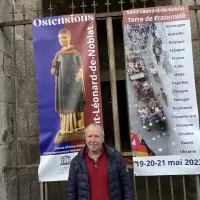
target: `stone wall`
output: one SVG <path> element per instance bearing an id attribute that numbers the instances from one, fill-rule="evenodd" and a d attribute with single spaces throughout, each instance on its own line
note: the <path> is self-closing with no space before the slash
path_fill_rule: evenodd
<path id="1" fill-rule="evenodd" d="M 35 81 L 35 77 L 34 56 L 33 52 L 32 31 L 31 25 L 24 26 L 17 26 L 16 29 L 16 98 L 17 106 L 16 110 L 17 114 L 16 120 L 17 126 L 17 147 L 18 157 L 17 162 L 18 166 L 23 165 L 29 166 L 35 164 L 39 164 L 39 135 L 37 109 L 37 103 Z M 18 189 L 19 200 L 33 200 L 40 199 L 40 190 L 38 178 L 37 168 L 32 168 L 28 169 L 20 169 L 18 172 L 18 183 L 19 191 Z M 22 0 L 18 0 L 15 4 L 16 10 L 18 11 L 16 15 L 16 20 L 22 20 L 23 16 L 21 12 L 24 5 L 26 10 L 25 19 L 31 19 L 37 15 L 35 11 L 39 2 L 38 0 L 28 1 Z"/>
<path id="2" fill-rule="evenodd" d="M 33 164 L 39 164 L 39 140 L 37 114 L 37 103 L 35 83 L 35 75 L 32 36 L 31 24 L 26 26 L 16 26 L 15 42 L 13 42 L 13 29 L 12 27 L 0 29 L 0 110 L 0 186 L 0 200 L 36 200 L 40 199 L 40 190 L 38 178 L 37 168 L 29 168 L 25 167 L 18 169 L 15 167 L 20 166 L 29 166 Z M 31 19 L 36 16 L 37 2 L 40 6 L 40 2 L 36 0 L 30 1 L 17 0 L 13 1 L 8 1 L 4 0 L 0 2 L 0 21 L 12 21 L 12 15 L 10 14 L 12 7 L 12 3 L 14 3 L 16 11 L 15 18 L 17 20 L 23 20 L 23 14 L 21 13 L 23 4 L 27 10 L 25 14 L 25 19 Z"/>
<path id="3" fill-rule="evenodd" d="M 16 141 L 15 120 L 15 97 L 14 82 L 14 78 L 12 58 L 12 41 L 11 28 L 0 29 L 0 95 L 0 154 L 0 200 L 7 200 L 5 199 L 16 200 L 17 191 L 16 170 L 17 169 L 5 170 L 4 166 L 16 166 L 16 145 L 17 145 Z M 0 1 L 0 22 L 7 20 L 11 20 L 10 9 L 11 11 L 11 1 Z M 11 191 L 12 188 L 12 197 L 8 191 Z"/>

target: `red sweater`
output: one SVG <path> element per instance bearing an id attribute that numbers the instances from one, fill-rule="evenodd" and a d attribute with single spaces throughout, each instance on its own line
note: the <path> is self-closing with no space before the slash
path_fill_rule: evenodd
<path id="1" fill-rule="evenodd" d="M 94 162 L 88 155 L 87 151 L 86 150 L 85 159 L 88 171 L 89 178 L 90 192 L 90 199 L 93 200 L 109 200 L 109 196 L 108 173 L 108 159 L 105 150 L 103 149 L 101 154 L 96 164 Z"/>

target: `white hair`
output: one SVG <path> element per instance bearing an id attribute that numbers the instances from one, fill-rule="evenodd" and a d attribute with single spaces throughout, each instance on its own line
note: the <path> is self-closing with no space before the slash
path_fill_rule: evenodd
<path id="1" fill-rule="evenodd" d="M 103 138 L 105 136 L 103 127 L 99 124 L 95 123 L 92 123 L 88 125 L 85 129 L 85 137 L 87 134 L 87 129 L 92 126 L 93 127 L 98 127 L 102 130 L 101 131 Z"/>

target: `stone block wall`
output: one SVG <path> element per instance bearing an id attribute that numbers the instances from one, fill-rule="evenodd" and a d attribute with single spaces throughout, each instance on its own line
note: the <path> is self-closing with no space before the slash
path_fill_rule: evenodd
<path id="1" fill-rule="evenodd" d="M 12 27 L 0 29 L 0 106 L 0 183 L 0 200 L 36 200 L 40 199 L 40 185 L 38 179 L 37 167 L 28 168 L 27 166 L 34 164 L 39 164 L 39 139 L 38 128 L 37 103 L 35 83 L 35 75 L 33 49 L 31 24 L 24 26 L 15 26 L 15 40 L 13 43 L 13 29 Z M 11 21 L 12 17 L 11 13 L 13 2 L 16 11 L 15 18 L 17 20 L 22 20 L 23 18 L 22 9 L 24 5 L 27 10 L 25 14 L 25 19 L 31 19 L 37 15 L 35 11 L 40 4 L 39 0 L 28 1 L 18 0 L 2 0 L 0 3 L 0 22 Z"/>
<path id="2" fill-rule="evenodd" d="M 12 32 L 11 28 L 0 29 L 0 200 L 5 200 L 9 199 L 11 200 L 15 200 L 17 195 L 17 185 L 16 170 L 15 168 L 7 170 L 5 170 L 5 166 L 16 167 L 16 157 L 17 159 L 16 150 L 16 132 L 15 128 L 16 124 L 15 117 L 15 95 L 14 78 L 12 56 Z M 11 20 L 10 12 L 12 4 L 11 0 L 7 1 L 0 1 L 0 22 L 7 20 Z M 12 191 L 12 195 L 10 195 L 8 191 Z"/>

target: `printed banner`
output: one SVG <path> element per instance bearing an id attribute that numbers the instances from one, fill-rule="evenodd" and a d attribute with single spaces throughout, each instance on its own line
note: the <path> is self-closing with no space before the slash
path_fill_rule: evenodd
<path id="1" fill-rule="evenodd" d="M 34 49 L 36 72 L 36 79 L 38 102 L 40 137 L 40 151 L 41 157 L 39 169 L 39 180 L 43 182 L 50 181 L 54 181 L 67 180 L 71 160 L 84 145 L 85 141 L 84 128 L 91 123 L 103 123 L 102 114 L 101 96 L 99 68 L 97 41 L 95 18 L 93 14 L 78 14 L 80 15 L 59 16 L 46 18 L 34 19 L 32 22 Z"/>
<path id="2" fill-rule="evenodd" d="M 195 87 L 192 50 L 189 14 L 189 8 L 186 6 L 176 6 L 171 6 L 128 10 L 123 12 L 124 34 L 126 69 L 127 84 L 129 108 L 130 136 L 131 137 L 135 175 L 144 176 L 186 174 L 200 174 L 200 140 L 199 121 Z"/>

